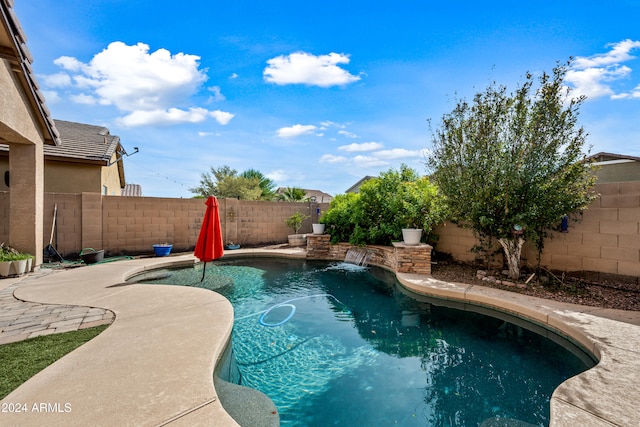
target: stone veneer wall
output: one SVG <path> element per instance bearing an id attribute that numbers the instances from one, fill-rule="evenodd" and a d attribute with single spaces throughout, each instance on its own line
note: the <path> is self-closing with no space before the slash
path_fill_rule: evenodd
<path id="1" fill-rule="evenodd" d="M 370 252 L 371 256 L 369 260 L 369 264 L 377 265 L 399 273 L 410 273 L 427 275 L 431 275 L 431 255 L 432 247 L 425 244 L 421 244 L 417 246 L 408 246 L 401 243 L 393 243 L 393 246 L 381 246 L 375 245 L 360 247 L 346 243 L 330 244 L 330 235 L 326 234 L 321 235 L 307 234 L 307 259 L 324 259 L 341 261 L 345 260 L 347 253 L 350 249 L 356 249 Z"/>

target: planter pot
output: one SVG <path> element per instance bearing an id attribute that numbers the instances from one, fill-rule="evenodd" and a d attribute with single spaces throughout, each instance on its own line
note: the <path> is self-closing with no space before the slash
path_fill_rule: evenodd
<path id="1" fill-rule="evenodd" d="M 313 234 L 323 234 L 325 229 L 325 224 L 321 224 L 317 223 L 319 224 L 312 224 Z"/>
<path id="2" fill-rule="evenodd" d="M 11 261 L 3 261 L 1 262 L 0 263 L 0 277 L 7 277 L 9 274 L 11 267 Z"/>
<path id="3" fill-rule="evenodd" d="M 422 229 L 402 229 L 403 241 L 404 245 L 414 246 L 419 245 L 422 234 Z"/>
<path id="4" fill-rule="evenodd" d="M 160 257 L 167 256 L 171 253 L 172 245 L 168 245 L 154 244 L 153 247 L 154 252 L 156 256 Z"/>
<path id="5" fill-rule="evenodd" d="M 292 235 L 288 235 L 288 242 L 289 246 L 293 246 L 297 247 L 306 245 L 306 235 L 304 234 L 294 234 Z"/>
<path id="6" fill-rule="evenodd" d="M 99 250 L 97 251 L 93 249 L 83 249 L 80 254 L 81 259 L 87 264 L 93 264 L 102 261 L 104 258 L 104 250 Z"/>
<path id="7" fill-rule="evenodd" d="M 33 264 L 34 259 L 32 258 L 28 258 L 27 260 L 27 264 L 26 271 L 28 272 L 32 272 L 34 267 Z"/>
<path id="8" fill-rule="evenodd" d="M 23 275 L 26 271 L 27 263 L 27 259 L 21 259 L 23 260 L 19 260 L 11 261 L 11 266 L 9 274 L 12 275 Z"/>

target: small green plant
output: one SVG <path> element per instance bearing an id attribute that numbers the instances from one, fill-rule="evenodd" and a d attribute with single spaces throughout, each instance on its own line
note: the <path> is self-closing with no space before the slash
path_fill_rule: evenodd
<path id="1" fill-rule="evenodd" d="M 302 213 L 298 211 L 285 220 L 287 226 L 291 227 L 293 229 L 294 233 L 294 234 L 298 234 L 303 222 L 307 219 L 311 217 Z"/>
<path id="2" fill-rule="evenodd" d="M 14 261 L 32 258 L 32 255 L 26 254 L 20 252 L 15 249 L 5 245 L 4 243 L 0 243 L 0 262 L 10 261 Z"/>

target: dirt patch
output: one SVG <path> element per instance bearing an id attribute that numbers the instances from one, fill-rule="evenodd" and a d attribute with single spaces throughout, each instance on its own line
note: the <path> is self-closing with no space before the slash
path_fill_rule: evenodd
<path id="1" fill-rule="evenodd" d="M 636 311 L 640 311 L 640 286 L 633 284 L 611 280 L 604 282 L 596 282 L 568 277 L 555 277 L 548 274 L 541 279 L 536 276 L 526 285 L 522 279 L 517 284 L 497 272 L 487 271 L 487 275 L 496 278 L 495 282 L 478 278 L 479 267 L 473 265 L 451 261 L 440 261 L 432 265 L 432 274 L 434 278 L 445 281 L 477 285 L 495 288 L 558 301 L 597 307 Z M 504 280 L 509 284 L 498 283 Z"/>

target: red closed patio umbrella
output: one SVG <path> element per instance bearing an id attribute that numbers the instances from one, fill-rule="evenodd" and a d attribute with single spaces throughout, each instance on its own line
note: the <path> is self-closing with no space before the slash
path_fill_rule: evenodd
<path id="1" fill-rule="evenodd" d="M 224 256 L 223 243 L 218 206 L 218 202 L 215 196 L 209 196 L 205 204 L 207 206 L 203 220 L 202 226 L 197 241 L 194 251 L 194 255 L 204 263 L 202 281 L 204 280 L 206 268 L 206 263 Z"/>

